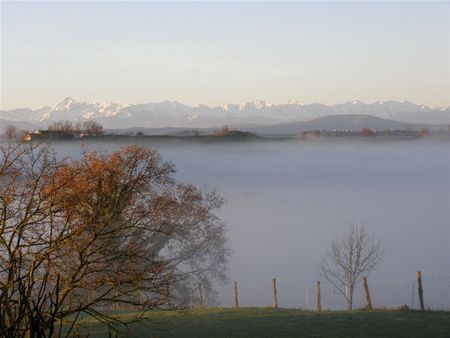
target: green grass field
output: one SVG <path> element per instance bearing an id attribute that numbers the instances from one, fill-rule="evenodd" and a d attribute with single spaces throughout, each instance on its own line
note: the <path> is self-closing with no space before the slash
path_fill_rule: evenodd
<path id="1" fill-rule="evenodd" d="M 237 310 L 228 308 L 220 309 L 189 310 L 183 311 L 161 311 L 148 313 L 142 321 L 131 323 L 125 336 L 130 337 L 329 337 L 344 338 L 381 337 L 404 338 L 450 338 L 450 312 L 384 311 L 356 311 L 352 312 L 340 311 L 334 311 L 318 313 L 289 309 L 255 308 L 244 308 Z M 84 321 L 81 331 L 83 337 L 108 337 L 108 330 L 101 324 L 93 320 Z M 134 313 L 123 313 L 117 316 L 122 320 L 129 321 L 133 318 Z"/>

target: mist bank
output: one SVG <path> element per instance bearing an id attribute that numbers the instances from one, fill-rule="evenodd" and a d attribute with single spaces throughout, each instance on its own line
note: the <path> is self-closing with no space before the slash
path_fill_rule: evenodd
<path id="1" fill-rule="evenodd" d="M 278 279 L 280 307 L 313 307 L 315 281 L 321 279 L 320 264 L 333 238 L 343 233 L 350 221 L 362 222 L 381 239 L 386 252 L 382 264 L 369 278 L 374 306 L 418 305 L 414 296 L 415 274 L 418 269 L 423 272 L 426 306 L 437 308 L 450 308 L 448 260 L 450 255 L 450 148 L 447 141 L 438 141 L 428 138 L 411 141 L 367 142 L 353 142 L 349 140 L 338 142 L 258 141 L 234 143 L 195 143 L 176 140 L 141 138 L 124 138 L 114 141 L 104 139 L 53 143 L 54 148 L 62 156 L 79 157 L 82 149 L 110 152 L 130 143 L 157 148 L 165 158 L 176 163 L 178 180 L 216 189 L 227 201 L 218 215 L 229 225 L 229 236 L 233 253 L 229 268 L 229 279 L 239 281 L 241 306 L 266 306 L 272 304 L 271 281 L 274 276 Z M 344 306 L 344 302 L 326 282 L 322 281 L 324 298 L 323 308 L 338 308 Z M 232 286 L 219 286 L 219 304 L 232 305 Z M 363 306 L 363 292 L 359 288 L 356 295 L 356 306 Z"/>

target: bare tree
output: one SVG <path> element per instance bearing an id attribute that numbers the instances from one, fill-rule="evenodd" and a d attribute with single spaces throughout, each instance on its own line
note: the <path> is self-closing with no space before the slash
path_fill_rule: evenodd
<path id="1" fill-rule="evenodd" d="M 103 134 L 103 125 L 93 120 L 86 120 L 81 123 L 81 129 L 89 135 L 100 136 Z"/>
<path id="2" fill-rule="evenodd" d="M 0 148 L 0 245 L 0 335 L 7 337 L 18 337 L 23 336 L 42 337 L 42 331 L 53 332 L 52 325 L 48 326 L 55 313 L 46 289 L 51 288 L 48 282 L 48 270 L 44 266 L 49 260 L 50 249 L 47 241 L 41 235 L 46 237 L 48 229 L 41 225 L 48 220 L 50 213 L 42 205 L 43 200 L 40 193 L 45 185 L 51 180 L 51 174 L 55 172 L 55 162 L 48 149 L 40 148 L 35 144 L 25 144 L 10 142 Z M 45 303 L 46 310 L 41 311 Z"/>
<path id="3" fill-rule="evenodd" d="M 70 133 L 74 131 L 74 126 L 72 122 L 70 121 L 60 121 L 52 123 L 48 126 L 48 130 L 53 131 L 65 132 Z"/>
<path id="4" fill-rule="evenodd" d="M 381 247 L 381 240 L 377 240 L 363 225 L 358 225 L 351 223 L 346 234 L 341 238 L 336 238 L 332 243 L 321 266 L 322 276 L 332 284 L 337 291 L 345 297 L 349 310 L 353 309 L 353 297 L 355 288 L 361 281 L 363 275 L 374 270 L 381 261 L 383 256 L 383 250 Z"/>
<path id="5" fill-rule="evenodd" d="M 88 314 L 115 328 L 118 322 L 104 311 L 118 304 L 134 308 L 149 309 L 162 306 L 183 304 L 185 290 L 201 283 L 207 290 L 213 278 L 224 278 L 228 251 L 226 244 L 224 224 L 213 213 L 223 202 L 215 192 L 205 192 L 193 186 L 179 183 L 173 180 L 174 166 L 162 159 L 157 151 L 134 146 L 126 147 L 110 155 L 100 155 L 96 153 L 85 153 L 81 160 L 59 160 L 50 149 L 39 145 L 11 143 L 1 147 L 0 166 L 0 335 L 10 337 L 43 337 L 68 336 L 82 313 Z M 63 331 L 63 319 L 67 327 Z"/>
<path id="6" fill-rule="evenodd" d="M 8 141 L 14 141 L 18 139 L 19 137 L 19 129 L 13 125 L 8 125 L 5 130 L 4 135 L 5 139 Z"/>

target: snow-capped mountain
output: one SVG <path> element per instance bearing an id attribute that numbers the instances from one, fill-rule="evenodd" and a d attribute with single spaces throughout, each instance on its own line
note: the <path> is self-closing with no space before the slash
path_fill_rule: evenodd
<path id="1" fill-rule="evenodd" d="M 40 126 L 47 126 L 53 122 L 63 120 L 78 121 L 93 119 L 101 123 L 107 128 L 150 127 L 148 128 L 171 127 L 194 128 L 207 127 L 217 127 L 225 124 L 242 125 L 254 124 L 265 125 L 277 123 L 298 122 L 331 115 L 368 115 L 412 123 L 427 123 L 446 124 L 450 123 L 450 107 L 439 108 L 435 109 L 429 106 L 417 105 L 410 102 L 396 102 L 392 101 L 367 104 L 359 101 L 348 102 L 331 106 L 318 103 L 310 104 L 304 104 L 297 100 L 290 100 L 283 104 L 271 104 L 261 100 L 237 104 L 226 104 L 215 107 L 210 107 L 205 105 L 189 106 L 176 101 L 169 101 L 132 105 L 128 104 L 79 102 L 69 97 L 54 106 L 33 110 L 28 108 L 0 111 L 0 119 L 11 121 L 21 121 Z"/>

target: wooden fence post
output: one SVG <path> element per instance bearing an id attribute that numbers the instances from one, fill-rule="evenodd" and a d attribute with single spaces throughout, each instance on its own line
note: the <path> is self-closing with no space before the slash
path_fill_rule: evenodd
<path id="1" fill-rule="evenodd" d="M 278 308 L 277 292 L 276 279 L 277 278 L 273 278 L 273 306 L 274 308 Z"/>
<path id="2" fill-rule="evenodd" d="M 238 291 L 237 281 L 234 281 L 234 304 L 235 308 L 239 308 Z"/>
<path id="3" fill-rule="evenodd" d="M 363 283 L 365 292 L 367 307 L 370 310 L 372 310 L 372 305 L 371 298 L 368 285 L 367 279 L 364 275 L 363 279 Z"/>
<path id="4" fill-rule="evenodd" d="M 321 312 L 322 309 L 321 304 L 321 290 L 320 281 L 317 281 L 317 311 L 320 312 Z"/>
<path id="5" fill-rule="evenodd" d="M 199 290 L 199 304 L 200 302 L 199 306 L 202 308 L 204 307 L 203 300 L 203 293 L 202 288 L 200 283 L 198 284 Z"/>
<path id="6" fill-rule="evenodd" d="M 417 276 L 418 288 L 418 292 L 420 304 L 421 311 L 423 311 L 425 310 L 424 306 L 423 293 L 422 282 L 421 275 L 421 271 L 417 271 Z"/>

